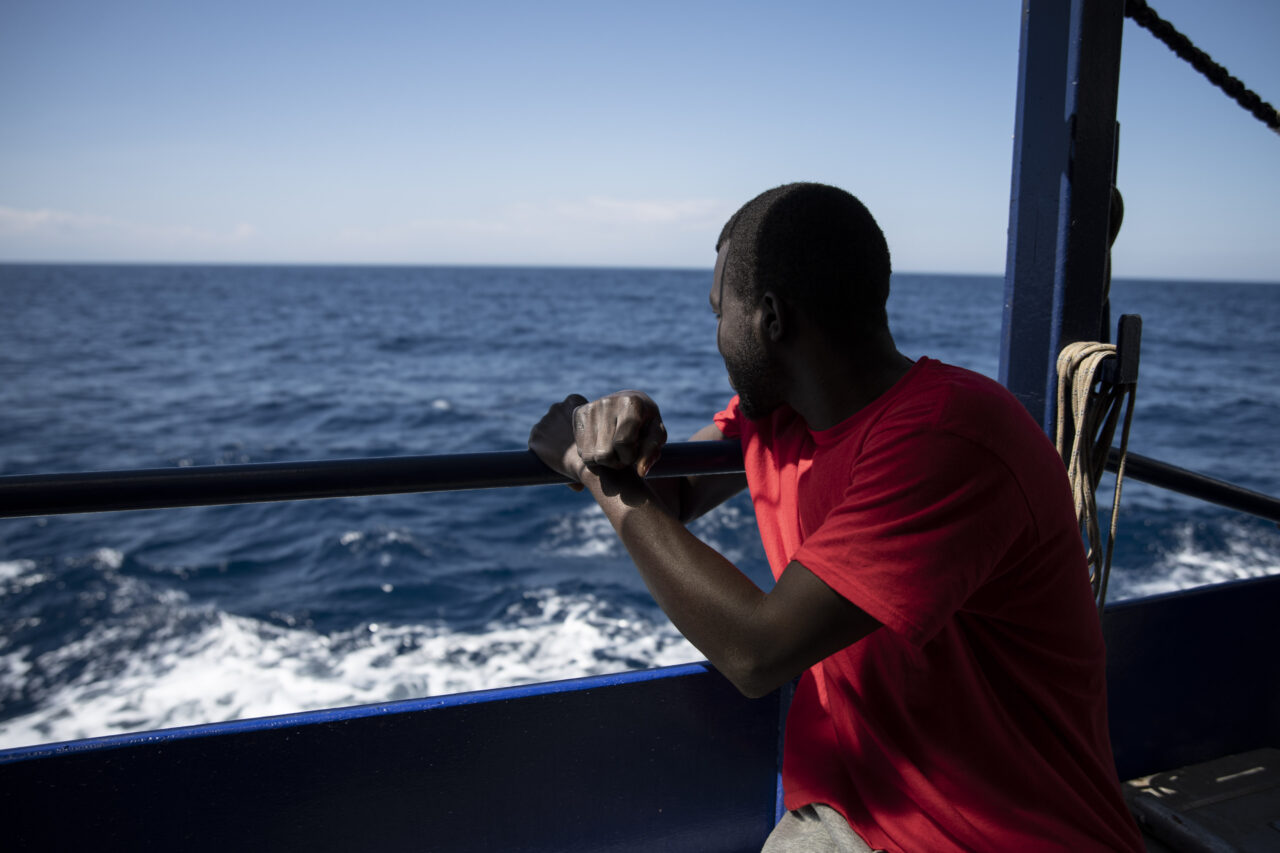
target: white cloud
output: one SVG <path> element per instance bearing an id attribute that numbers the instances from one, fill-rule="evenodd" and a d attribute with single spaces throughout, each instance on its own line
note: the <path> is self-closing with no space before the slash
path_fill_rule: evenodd
<path id="1" fill-rule="evenodd" d="M 47 232 L 51 230 L 67 230 L 79 227 L 95 227 L 110 221 L 104 218 L 73 214 L 49 210 L 22 210 L 0 206 L 0 234 L 29 234 L 35 232 Z"/>
<path id="2" fill-rule="evenodd" d="M 330 246 L 332 259 L 421 263 L 527 263 L 623 265 L 710 265 L 714 255 L 709 248 L 734 205 L 714 199 L 631 199 L 596 196 L 568 200 L 558 199 L 501 205 L 467 218 L 425 216 L 381 226 L 353 226 L 341 230 Z"/>
<path id="3" fill-rule="evenodd" d="M 247 223 L 238 223 L 225 230 L 210 229 L 181 224 L 158 225 L 96 215 L 48 209 L 28 210 L 0 206 L 0 258 L 15 259 L 81 260 L 86 259 L 115 260 L 198 259 L 231 255 L 242 251 L 258 237 L 258 229 Z"/>
<path id="4" fill-rule="evenodd" d="M 326 228 L 294 223 L 292 228 L 264 234 L 245 222 L 216 230 L 181 224 L 154 224 L 106 216 L 49 209 L 22 209 L 0 206 L 0 260 L 97 261 L 213 261 L 337 263 L 461 263 L 678 266 L 710 266 L 714 255 L 710 247 L 734 204 L 710 198 L 634 198 L 591 196 L 498 204 L 450 217 L 434 210 L 379 223 L 365 219 L 357 207 L 342 212 L 347 224 Z"/>

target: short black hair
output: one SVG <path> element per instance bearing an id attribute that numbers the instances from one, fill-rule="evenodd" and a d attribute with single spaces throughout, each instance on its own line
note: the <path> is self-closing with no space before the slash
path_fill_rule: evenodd
<path id="1" fill-rule="evenodd" d="M 836 340 L 853 328 L 866 331 L 888 329 L 886 308 L 892 264 L 884 234 L 868 210 L 857 198 L 840 188 L 816 183 L 791 183 L 764 192 L 742 206 L 726 223 L 716 243 L 717 253 L 727 239 L 731 242 L 723 273 L 727 283 L 752 304 L 758 301 L 768 290 L 803 307 Z"/>

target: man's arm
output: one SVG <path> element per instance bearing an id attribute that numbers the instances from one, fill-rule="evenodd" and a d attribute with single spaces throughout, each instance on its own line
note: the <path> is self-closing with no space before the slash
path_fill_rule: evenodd
<path id="1" fill-rule="evenodd" d="M 665 507 L 683 524 L 700 517 L 745 489 L 747 484 L 745 474 L 738 473 L 654 479 L 647 481 L 648 486 Z M 689 440 L 694 442 L 722 440 L 726 437 L 716 424 L 709 424 L 696 432 Z"/>
<path id="2" fill-rule="evenodd" d="M 769 594 L 762 591 L 726 559 L 687 531 L 632 468 L 613 469 L 585 463 L 574 438 L 575 397 L 553 407 L 531 433 L 530 446 L 547 464 L 582 483 L 602 507 L 630 554 L 653 597 L 679 630 L 746 696 L 761 696 L 793 678 L 814 663 L 855 642 L 880 626 L 878 622 L 835 592 L 799 562 L 791 562 Z"/>

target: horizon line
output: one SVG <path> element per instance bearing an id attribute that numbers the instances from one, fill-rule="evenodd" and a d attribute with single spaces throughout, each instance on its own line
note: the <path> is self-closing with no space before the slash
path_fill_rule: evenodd
<path id="1" fill-rule="evenodd" d="M 186 261 L 164 260 L 26 260 L 0 259 L 0 266 L 89 267 L 176 267 L 275 268 L 295 268 L 490 269 L 601 270 L 618 270 L 711 272 L 713 265 L 699 266 L 646 264 L 521 263 L 362 261 L 254 261 L 196 260 Z M 1278 285 L 1280 279 L 1244 278 L 1210 278 L 1202 276 L 1183 276 L 1169 277 L 1147 274 L 1122 274 L 1113 276 L 1113 281 L 1154 282 L 1184 284 L 1196 283 Z M 909 276 L 942 275 L 956 277 L 1005 278 L 1005 271 L 894 270 L 892 274 Z"/>

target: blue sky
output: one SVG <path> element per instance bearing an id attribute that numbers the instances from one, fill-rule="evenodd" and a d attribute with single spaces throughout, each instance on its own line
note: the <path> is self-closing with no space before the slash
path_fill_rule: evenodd
<path id="1" fill-rule="evenodd" d="M 0 260 L 546 264 L 710 267 L 719 226 L 738 205 L 765 188 L 795 179 L 842 185 L 864 199 L 886 230 L 898 270 L 999 273 L 1004 266 L 1020 14 L 1020 2 L 728 2 L 564 3 L 82 2 L 6 0 L 0 5 Z M 1241 110 L 1146 33 L 1128 22 L 1120 95 L 1121 155 L 1118 178 L 1128 209 L 1115 257 L 1117 275 L 1280 281 L 1280 137 Z M 1280 4 L 1269 0 L 1153 0 L 1154 7 L 1273 104 L 1280 100 Z"/>

